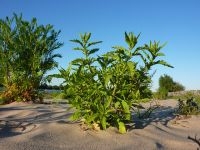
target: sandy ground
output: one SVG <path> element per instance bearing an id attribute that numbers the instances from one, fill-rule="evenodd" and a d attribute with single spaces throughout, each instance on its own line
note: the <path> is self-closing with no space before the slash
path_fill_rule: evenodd
<path id="1" fill-rule="evenodd" d="M 75 123 L 69 122 L 69 117 L 71 113 L 66 111 L 67 105 L 63 104 L 54 104 L 50 105 L 44 104 L 34 104 L 14 103 L 2 106 L 0 106 L 0 150 L 69 150 L 73 149 L 88 150 L 141 150 L 145 149 L 148 150 L 158 149 L 191 150 L 195 150 L 198 148 L 198 144 L 187 138 L 188 136 L 195 137 L 196 133 L 200 139 L 200 116 L 192 116 L 191 118 L 183 119 L 176 119 L 174 113 L 174 109 L 177 105 L 177 101 L 173 100 L 164 100 L 157 102 L 161 105 L 149 118 L 141 120 L 134 117 L 135 128 L 128 131 L 128 133 L 123 135 L 118 133 L 116 128 L 110 128 L 105 131 L 99 131 L 99 132 L 87 130 L 88 131 L 83 131 L 80 127 L 79 123 Z M 147 108 L 149 106 L 145 104 Z"/>

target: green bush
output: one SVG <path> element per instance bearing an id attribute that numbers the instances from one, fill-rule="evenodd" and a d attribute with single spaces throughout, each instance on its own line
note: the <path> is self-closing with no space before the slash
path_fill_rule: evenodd
<path id="1" fill-rule="evenodd" d="M 38 90 L 40 84 L 44 79 L 45 74 L 50 70 L 56 67 L 58 63 L 54 60 L 62 55 L 53 53 L 64 44 L 57 41 L 60 31 L 55 31 L 52 25 L 38 25 L 36 17 L 29 21 L 27 21 L 22 18 L 22 15 L 17 16 L 16 14 L 11 18 L 0 19 L 0 81 L 1 85 L 3 85 L 5 90 L 3 91 L 2 95 L 6 100 L 6 102 L 19 101 L 32 101 L 37 102 L 41 100 L 41 96 Z"/>
<path id="2" fill-rule="evenodd" d="M 182 115 L 196 115 L 200 113 L 200 107 L 198 102 L 193 98 L 188 98 L 190 99 L 185 100 L 187 101 L 179 99 L 178 101 L 179 101 L 177 112 Z"/>
<path id="3" fill-rule="evenodd" d="M 160 76 L 159 81 L 159 87 L 157 92 L 156 93 L 155 97 L 158 99 L 166 99 L 168 96 L 168 92 L 172 92 L 183 91 L 185 90 L 185 87 L 179 83 L 174 81 L 173 81 L 172 77 L 169 77 L 171 76 L 164 74 L 166 75 Z"/>
<path id="4" fill-rule="evenodd" d="M 168 95 L 168 90 L 165 88 L 159 88 L 158 92 L 156 92 L 155 97 L 157 99 L 166 99 Z"/>
<path id="5" fill-rule="evenodd" d="M 159 42 L 152 42 L 141 47 L 135 47 L 137 43 L 139 36 L 135 36 L 133 33 L 125 34 L 125 40 L 129 48 L 125 48 L 121 46 L 114 46 L 112 51 L 97 57 L 93 57 L 93 54 L 99 50 L 98 48 L 91 48 L 95 45 L 101 43 L 101 41 L 94 42 L 90 42 L 91 35 L 90 33 L 86 33 L 80 36 L 80 39 L 70 40 L 75 43 L 76 43 L 80 46 L 73 49 L 82 52 L 83 56 L 72 61 L 67 69 L 61 69 L 59 74 L 52 76 L 54 77 L 63 78 L 65 81 L 65 92 L 70 104 L 76 109 L 71 119 L 76 120 L 82 119 L 89 127 L 96 126 L 100 127 L 101 129 L 105 129 L 110 126 L 114 126 L 118 127 L 120 133 L 126 133 L 126 123 L 132 122 L 131 111 L 134 103 L 136 103 L 141 99 L 151 96 L 150 86 L 151 78 L 149 71 L 154 65 L 159 64 L 170 67 L 165 61 L 156 59 L 160 56 L 165 55 L 159 51 L 164 46 L 160 46 Z M 133 62 L 134 58 L 140 59 L 144 63 Z"/>

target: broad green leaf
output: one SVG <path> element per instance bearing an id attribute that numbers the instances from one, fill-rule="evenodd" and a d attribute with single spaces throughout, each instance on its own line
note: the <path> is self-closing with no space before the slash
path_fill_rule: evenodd
<path id="1" fill-rule="evenodd" d="M 104 110 L 104 106 L 102 104 L 98 103 L 97 107 L 99 112 L 101 113 L 99 114 L 103 114 L 105 109 Z"/>
<path id="2" fill-rule="evenodd" d="M 93 49 L 89 51 L 89 55 L 93 54 L 99 50 L 99 48 L 94 48 L 96 49 Z"/>
<path id="3" fill-rule="evenodd" d="M 126 133 L 126 128 L 124 123 L 122 122 L 118 122 L 119 129 L 119 133 L 123 134 Z"/>
<path id="4" fill-rule="evenodd" d="M 130 113 L 129 105 L 125 102 L 127 101 L 122 100 L 122 102 L 121 103 L 125 113 Z"/>
<path id="5" fill-rule="evenodd" d="M 131 119 L 131 114 L 130 113 L 126 113 L 124 114 L 125 120 L 130 121 Z"/>
<path id="6" fill-rule="evenodd" d="M 84 49 L 80 47 L 76 47 L 72 49 L 75 50 L 79 50 L 83 51 Z"/>
<path id="7" fill-rule="evenodd" d="M 165 66 L 172 68 L 175 68 L 166 62 L 162 60 L 159 60 L 155 62 L 155 64 L 159 64 Z"/>
<path id="8" fill-rule="evenodd" d="M 102 43 L 102 41 L 98 41 L 96 42 L 92 42 L 88 43 L 88 47 L 93 46 L 91 45 L 95 45 L 101 43 Z"/>
<path id="9" fill-rule="evenodd" d="M 83 44 L 80 40 L 76 39 L 72 40 L 69 41 L 80 44 L 82 47 L 83 45 Z"/>
<path id="10" fill-rule="evenodd" d="M 107 125 L 106 118 L 104 115 L 101 120 L 101 124 L 104 131 L 106 128 L 106 123 Z"/>

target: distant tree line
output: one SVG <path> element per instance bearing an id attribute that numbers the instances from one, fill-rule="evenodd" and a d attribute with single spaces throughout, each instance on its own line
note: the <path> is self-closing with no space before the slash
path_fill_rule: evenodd
<path id="1" fill-rule="evenodd" d="M 44 89 L 51 90 L 63 90 L 63 86 L 61 85 L 49 85 L 45 83 L 41 84 L 39 87 L 39 89 L 43 89 L 44 91 Z"/>
<path id="2" fill-rule="evenodd" d="M 173 92 L 184 91 L 185 89 L 185 87 L 181 84 L 177 82 L 174 81 L 173 78 L 168 75 L 165 74 L 159 78 L 159 86 L 157 94 L 158 94 L 158 97 L 162 99 L 162 98 L 164 99 L 168 96 L 168 92 Z"/>

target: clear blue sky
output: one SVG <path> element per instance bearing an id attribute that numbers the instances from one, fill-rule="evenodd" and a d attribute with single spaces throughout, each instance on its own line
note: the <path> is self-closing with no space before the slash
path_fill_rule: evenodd
<path id="1" fill-rule="evenodd" d="M 7 16 L 12 16 L 13 12 L 23 14 L 24 19 L 30 20 L 31 18 L 36 17 L 39 24 L 53 24 L 56 30 L 61 30 L 59 41 L 64 42 L 64 46 L 56 52 L 63 54 L 63 58 L 58 60 L 60 66 L 66 68 L 68 63 L 80 54 L 71 50 L 75 45 L 69 42 L 70 39 L 73 39 L 78 37 L 80 33 L 89 32 L 93 33 L 93 40 L 102 40 L 104 44 L 100 45 L 101 53 L 103 53 L 111 49 L 112 46 L 117 45 L 124 45 L 123 37 L 124 31 L 133 32 L 137 34 L 141 32 L 140 41 L 138 46 L 142 44 L 147 43 L 151 40 L 158 40 L 162 43 L 166 42 L 168 43 L 162 51 L 167 55 L 163 58 L 166 60 L 176 68 L 172 69 L 158 66 L 154 67 L 157 71 L 153 78 L 152 90 L 158 88 L 158 79 L 160 75 L 167 74 L 171 76 L 175 81 L 179 82 L 185 86 L 187 90 L 196 89 L 200 89 L 200 19 L 200 0 L 17 0 L 0 0 L 0 18 L 3 19 Z M 58 71 L 56 70 L 50 72 L 53 73 Z M 58 82 L 54 79 L 54 83 Z"/>

